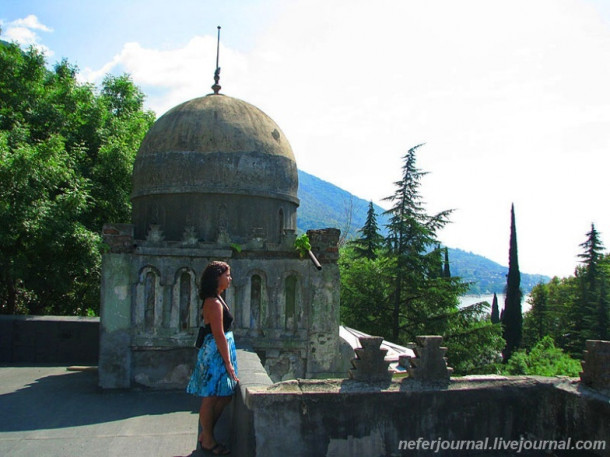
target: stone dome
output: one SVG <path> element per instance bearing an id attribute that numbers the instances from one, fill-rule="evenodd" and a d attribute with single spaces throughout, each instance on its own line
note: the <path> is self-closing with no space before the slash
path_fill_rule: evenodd
<path id="1" fill-rule="evenodd" d="M 223 95 L 212 94 L 185 102 L 168 111 L 155 122 L 143 140 L 134 162 L 132 201 L 136 239 L 145 239 L 153 225 L 162 231 L 165 241 L 182 240 L 186 229 L 200 241 L 217 243 L 221 237 L 227 242 L 244 242 L 255 236 L 279 243 L 283 231 L 296 229 L 296 218 L 298 179 L 296 162 L 290 144 L 276 123 L 258 108 L 241 100 Z"/>

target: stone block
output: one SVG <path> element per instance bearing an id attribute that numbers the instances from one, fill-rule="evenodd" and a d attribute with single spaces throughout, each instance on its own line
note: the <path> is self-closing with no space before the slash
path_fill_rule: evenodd
<path id="1" fill-rule="evenodd" d="M 584 361 L 582 362 L 583 372 L 580 373 L 581 383 L 610 395 L 610 341 L 596 340 L 586 340 L 586 349 L 584 352 Z"/>
<path id="2" fill-rule="evenodd" d="M 442 341 L 442 336 L 416 336 L 417 344 L 413 349 L 417 357 L 411 357 L 404 361 L 410 365 L 407 369 L 409 376 L 406 380 L 412 379 L 429 382 L 442 381 L 448 381 L 453 369 L 447 366 L 445 354 L 448 348 L 441 347 Z"/>
<path id="3" fill-rule="evenodd" d="M 316 257 L 321 263 L 328 262 L 336 262 L 339 256 L 338 249 L 338 245 L 340 234 L 340 230 L 335 228 L 325 228 L 327 229 L 311 230 L 306 231 L 310 241 L 312 251 Z"/>
<path id="4" fill-rule="evenodd" d="M 390 381 L 392 377 L 392 373 L 388 370 L 389 362 L 385 362 L 385 356 L 388 350 L 379 348 L 384 338 L 376 336 L 360 337 L 359 340 L 362 347 L 355 349 L 356 354 L 356 358 L 351 361 L 353 368 L 349 370 L 349 377 L 354 380 L 366 382 L 373 382 Z"/>
<path id="5" fill-rule="evenodd" d="M 112 224 L 104 224 L 102 231 L 102 237 L 104 242 L 109 248 L 111 253 L 131 253 L 134 249 L 134 226 L 131 224 Z"/>

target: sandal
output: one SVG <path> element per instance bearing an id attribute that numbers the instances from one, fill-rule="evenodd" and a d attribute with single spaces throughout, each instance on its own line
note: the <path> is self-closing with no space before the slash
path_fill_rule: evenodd
<path id="1" fill-rule="evenodd" d="M 203 450 L 212 454 L 213 455 L 227 455 L 231 453 L 231 451 L 222 444 L 220 443 L 216 443 L 213 447 L 209 448 L 204 447 L 200 441 L 200 444 Z"/>

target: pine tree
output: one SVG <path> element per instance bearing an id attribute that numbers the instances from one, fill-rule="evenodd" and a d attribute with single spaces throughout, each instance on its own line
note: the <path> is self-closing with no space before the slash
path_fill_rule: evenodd
<path id="1" fill-rule="evenodd" d="M 377 251 L 383 246 L 383 236 L 379 234 L 379 229 L 376 218 L 376 215 L 372 201 L 370 201 L 366 220 L 364 226 L 358 230 L 362 235 L 362 237 L 355 240 L 350 243 L 353 245 L 356 256 L 367 258 L 372 260 L 377 257 Z"/>
<path id="2" fill-rule="evenodd" d="M 492 302 L 491 317 L 491 323 L 496 324 L 500 322 L 499 310 L 498 303 L 498 299 L 496 294 L 495 292 L 493 298 Z"/>
<path id="3" fill-rule="evenodd" d="M 603 252 L 604 248 L 599 233 L 591 223 L 591 230 L 586 234 L 587 238 L 580 246 L 585 251 L 578 255 L 583 265 L 576 268 L 576 276 L 578 280 L 580 292 L 579 297 L 573 305 L 571 314 L 572 318 L 572 330 L 573 336 L 570 349 L 577 354 L 581 352 L 587 339 L 602 339 L 607 336 L 608 328 L 608 313 L 607 290 L 605 282 L 605 272 L 602 266 L 604 258 Z"/>
<path id="4" fill-rule="evenodd" d="M 522 336 L 522 325 L 523 321 L 521 304 L 522 294 L 520 287 L 520 274 L 518 260 L 517 240 L 514 209 L 514 205 L 511 205 L 511 223 L 510 236 L 509 259 L 509 268 L 507 280 L 507 288 L 504 311 L 502 320 L 503 326 L 503 336 L 506 342 L 505 348 L 503 352 L 503 359 L 506 363 L 514 351 L 518 349 L 521 344 Z"/>
<path id="5" fill-rule="evenodd" d="M 410 149 L 403 158 L 402 180 L 395 182 L 396 189 L 395 194 L 385 199 L 394 205 L 385 213 L 389 216 L 387 244 L 389 248 L 389 255 L 395 258 L 395 278 L 392 296 L 392 336 L 395 342 L 399 340 L 399 333 L 409 326 L 416 334 L 418 325 L 430 316 L 430 302 L 424 297 L 433 293 L 445 293 L 439 289 L 428 287 L 426 292 L 426 279 L 436 276 L 437 254 L 435 249 L 427 255 L 430 247 L 438 243 L 436 239 L 436 232 L 449 222 L 448 217 L 452 210 L 444 211 L 432 216 L 425 212 L 419 190 L 421 178 L 427 174 L 416 167 L 415 152 L 422 146 L 421 144 Z M 439 303 L 439 307 L 444 305 Z"/>
<path id="6" fill-rule="evenodd" d="M 429 215 L 425 212 L 419 192 L 420 180 L 424 174 L 415 166 L 415 152 L 421 145 L 409 150 L 405 156 L 401 180 L 396 183 L 396 193 L 386 199 L 392 202 L 392 207 L 385 213 L 390 216 L 387 226 L 388 235 L 376 258 L 355 257 L 352 243 L 341 254 L 339 265 L 341 272 L 341 318 L 344 323 L 365 332 L 378 335 L 399 344 L 406 344 L 418 335 L 435 334 L 444 336 L 450 354 L 449 363 L 461 374 L 486 372 L 496 361 L 497 355 L 504 345 L 500 326 L 492 325 L 487 318 L 488 305 L 483 302 L 463 308 L 459 308 L 459 297 L 467 291 L 470 286 L 458 277 L 445 277 L 443 266 L 442 250 L 437 239 L 436 232 L 447 223 L 450 211 L 444 211 L 435 215 Z"/>
<path id="7" fill-rule="evenodd" d="M 578 255 L 586 269 L 586 277 L 589 282 L 589 286 L 594 286 L 598 278 L 598 269 L 600 260 L 603 258 L 603 251 L 604 247 L 601 241 L 599 232 L 596 229 L 594 224 L 592 222 L 590 232 L 586 233 L 587 240 L 579 245 L 584 249 L 583 253 Z"/>

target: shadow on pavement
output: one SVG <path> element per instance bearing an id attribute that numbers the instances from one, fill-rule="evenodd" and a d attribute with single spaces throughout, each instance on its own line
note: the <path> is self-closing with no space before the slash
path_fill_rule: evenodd
<path id="1" fill-rule="evenodd" d="M 183 411 L 197 413 L 200 400 L 181 391 L 103 391 L 97 385 L 97 373 L 76 371 L 42 377 L 14 391 L 0 395 L 0 432 L 62 428 L 109 422 L 139 416 L 164 414 Z M 195 450 L 191 456 L 199 455 Z"/>

